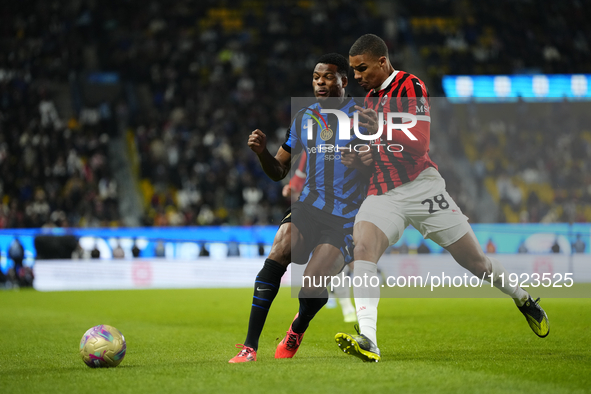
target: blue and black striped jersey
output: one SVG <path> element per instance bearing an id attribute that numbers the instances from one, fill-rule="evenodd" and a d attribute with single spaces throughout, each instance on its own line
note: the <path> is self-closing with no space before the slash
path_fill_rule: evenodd
<path id="1" fill-rule="evenodd" d="M 281 147 L 293 155 L 300 153 L 304 148 L 307 154 L 306 179 L 299 200 L 333 215 L 340 217 L 354 219 L 367 191 L 368 179 L 357 170 L 348 168 L 341 163 L 338 148 L 365 143 L 356 138 L 351 126 L 356 103 L 352 98 L 347 98 L 344 105 L 338 109 L 346 114 L 351 120 L 347 134 L 348 138 L 340 140 L 339 123 L 336 114 L 321 114 L 321 106 L 317 103 L 299 111 L 295 117 L 287 133 L 285 142 Z M 307 128 L 312 125 L 312 134 Z M 361 133 L 366 131 L 360 128 Z"/>

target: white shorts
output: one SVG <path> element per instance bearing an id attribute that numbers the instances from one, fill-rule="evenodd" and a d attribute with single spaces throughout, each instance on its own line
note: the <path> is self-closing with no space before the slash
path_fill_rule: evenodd
<path id="1" fill-rule="evenodd" d="M 403 232 L 409 224 L 416 228 L 422 234 L 425 239 L 430 239 L 443 247 L 449 246 L 458 240 L 470 230 L 468 219 L 446 191 L 444 180 L 435 168 L 430 167 L 421 172 L 416 179 L 379 196 L 373 195 L 367 197 L 362 204 L 355 220 L 355 224 L 362 221 L 368 221 L 377 226 L 388 238 L 390 245 L 395 244 L 401 238 Z"/>

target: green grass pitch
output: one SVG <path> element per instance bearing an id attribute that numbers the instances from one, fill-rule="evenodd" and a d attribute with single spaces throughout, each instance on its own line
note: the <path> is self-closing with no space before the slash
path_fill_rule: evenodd
<path id="1" fill-rule="evenodd" d="M 290 325 L 298 305 L 285 287 L 279 294 L 268 318 L 255 364 L 227 364 L 237 352 L 233 345 L 245 339 L 252 289 L 207 289 L 73 292 L 0 291 L 0 393 L 384 393 L 405 392 L 428 393 L 574 393 L 591 392 L 591 299 L 542 299 L 542 305 L 550 316 L 551 334 L 543 340 L 535 336 L 510 299 L 384 299 L 380 301 L 378 331 L 383 362 L 374 364 L 364 363 L 339 351 L 333 339 L 338 331 L 353 331 L 352 325 L 343 323 L 340 309 L 323 309 L 312 323 L 295 359 L 274 360 L 274 348 Z M 112 324 L 124 333 L 128 347 L 127 355 L 119 367 L 112 369 L 91 369 L 84 365 L 78 353 L 79 340 L 86 329 L 98 324 Z"/>

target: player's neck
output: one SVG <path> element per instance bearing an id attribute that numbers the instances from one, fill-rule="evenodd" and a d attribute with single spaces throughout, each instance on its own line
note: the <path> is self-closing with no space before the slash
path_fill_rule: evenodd
<path id="1" fill-rule="evenodd" d="M 389 63 L 384 71 L 385 71 L 383 78 L 379 83 L 378 87 L 374 89 L 374 92 L 377 92 L 385 88 L 383 85 L 392 75 L 396 70 L 395 70 L 391 64 L 392 63 Z"/>

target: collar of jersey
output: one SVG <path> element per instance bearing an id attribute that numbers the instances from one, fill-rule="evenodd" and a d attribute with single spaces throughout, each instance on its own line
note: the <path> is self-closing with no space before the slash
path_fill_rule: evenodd
<path id="1" fill-rule="evenodd" d="M 352 101 L 355 103 L 351 104 L 353 105 L 358 104 L 353 101 L 355 100 L 354 99 L 354 98 L 348 94 L 344 98 L 342 106 L 337 109 L 341 110 L 346 107 L 349 106 L 350 106 Z M 320 111 L 321 108 L 320 103 L 316 102 L 310 107 L 316 110 Z"/>
<path id="2" fill-rule="evenodd" d="M 387 88 L 395 77 L 399 71 L 397 70 L 395 70 L 382 84 L 379 88 L 378 90 L 374 89 L 374 93 L 378 93 L 378 92 L 383 90 Z"/>

